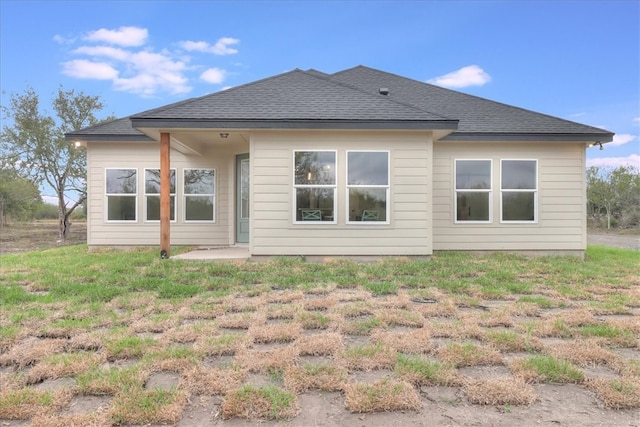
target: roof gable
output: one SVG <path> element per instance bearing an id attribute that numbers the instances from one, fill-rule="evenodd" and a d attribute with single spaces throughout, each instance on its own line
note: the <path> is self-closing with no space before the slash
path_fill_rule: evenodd
<path id="1" fill-rule="evenodd" d="M 132 120 L 143 119 L 237 120 L 361 120 L 365 121 L 386 120 L 398 120 L 407 121 L 450 120 L 441 116 L 370 93 L 326 78 L 319 73 L 296 70 L 283 74 L 201 97 L 135 115 Z"/>

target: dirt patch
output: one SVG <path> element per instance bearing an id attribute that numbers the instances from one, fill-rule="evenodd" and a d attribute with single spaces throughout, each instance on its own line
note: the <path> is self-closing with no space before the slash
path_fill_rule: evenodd
<path id="1" fill-rule="evenodd" d="M 635 250 L 640 250 L 640 235 L 636 234 L 635 235 L 631 234 L 627 235 L 619 234 L 613 232 L 593 231 L 588 231 L 588 244 L 609 246 Z"/>
<path id="2" fill-rule="evenodd" d="M 15 223 L 3 226 L 0 232 L 0 254 L 19 253 L 58 247 L 62 244 L 58 242 L 58 225 L 56 220 L 44 220 L 27 223 Z M 87 226 L 85 221 L 75 221 L 72 224 L 66 245 L 82 244 L 87 242 Z"/>

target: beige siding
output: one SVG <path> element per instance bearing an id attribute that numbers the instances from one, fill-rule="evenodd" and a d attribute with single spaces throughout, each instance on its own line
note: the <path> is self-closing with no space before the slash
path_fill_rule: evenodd
<path id="1" fill-rule="evenodd" d="M 435 142 L 434 147 L 433 205 L 433 228 L 434 250 L 471 250 L 580 251 L 586 248 L 585 184 L 584 180 L 585 144 L 573 143 L 537 143 L 533 142 L 493 143 Z M 466 224 L 454 223 L 454 159 L 493 159 L 492 224 Z M 531 224 L 500 224 L 500 159 L 538 159 L 538 222 Z"/>
<path id="2" fill-rule="evenodd" d="M 159 145 L 152 143 L 90 143 L 88 151 L 88 245 L 93 246 L 151 246 L 159 244 L 160 228 L 159 222 L 146 222 L 144 206 L 144 168 L 159 168 Z M 188 156 L 171 149 L 171 168 L 176 170 L 177 175 L 176 214 L 176 221 L 171 223 L 171 245 L 228 245 L 234 242 L 234 225 L 233 216 L 235 151 L 229 149 L 222 151 L 218 150 L 201 156 L 193 155 Z M 183 172 L 184 168 L 214 168 L 216 172 L 215 195 L 215 223 L 185 223 L 183 209 Z M 105 206 L 105 168 L 135 168 L 138 172 L 137 220 L 133 222 L 121 223 L 106 221 Z"/>
<path id="3" fill-rule="evenodd" d="M 431 136 L 429 132 L 313 132 L 292 131 L 288 132 L 255 132 L 251 141 L 252 189 L 252 205 L 251 220 L 252 224 L 251 251 L 253 255 L 424 255 L 432 253 L 431 232 Z M 346 150 L 390 150 L 390 224 L 376 225 L 346 224 Z M 338 166 L 336 199 L 337 207 L 337 224 L 323 224 L 317 225 L 293 224 L 293 150 L 325 150 L 336 150 Z"/>

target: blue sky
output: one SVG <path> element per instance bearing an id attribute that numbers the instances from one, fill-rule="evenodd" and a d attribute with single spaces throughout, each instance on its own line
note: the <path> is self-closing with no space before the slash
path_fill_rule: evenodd
<path id="1" fill-rule="evenodd" d="M 627 163 L 640 167 L 640 1 L 196 1 L 60 1 L 0 0 L 0 79 L 4 106 L 10 93 L 20 93 L 29 86 L 35 89 L 50 112 L 49 101 L 59 86 L 101 96 L 106 106 L 103 115 L 125 116 L 191 97 L 199 96 L 298 68 L 312 68 L 331 73 L 360 64 L 528 109 L 611 130 L 617 137 L 602 150 L 588 149 L 588 165 L 611 166 Z"/>

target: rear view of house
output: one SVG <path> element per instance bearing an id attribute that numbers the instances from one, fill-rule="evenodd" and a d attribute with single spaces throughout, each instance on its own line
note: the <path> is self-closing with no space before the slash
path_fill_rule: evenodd
<path id="1" fill-rule="evenodd" d="M 424 256 L 440 250 L 509 251 L 582 254 L 586 247 L 586 201 L 585 178 L 586 148 L 611 141 L 614 134 L 603 130 L 457 92 L 366 67 L 360 66 L 332 74 L 296 70 L 198 98 L 190 99 L 68 134 L 66 138 L 86 144 L 88 172 L 88 246 L 159 246 L 166 250 L 169 245 L 216 246 L 247 245 L 252 256 L 295 255 L 343 256 Z"/>

